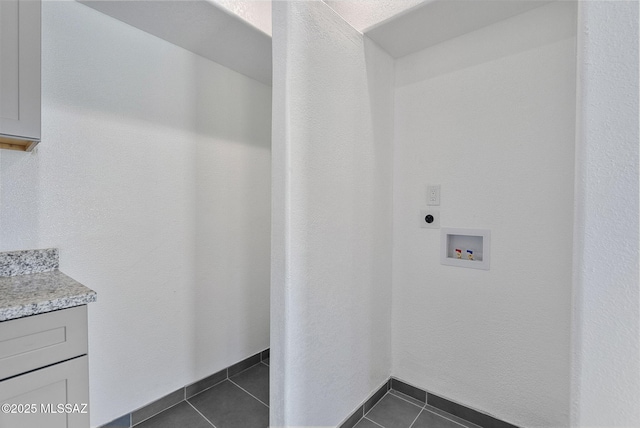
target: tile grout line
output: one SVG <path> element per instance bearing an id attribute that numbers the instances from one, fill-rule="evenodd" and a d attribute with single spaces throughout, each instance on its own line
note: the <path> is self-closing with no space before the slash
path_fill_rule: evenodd
<path id="1" fill-rule="evenodd" d="M 131 427 L 132 428 L 162 413 L 167 410 L 168 410 L 187 400 L 183 400 L 170 406 L 138 422 L 134 424 L 133 421 L 133 413 L 134 412 L 130 413 L 131 417 L 130 421 Z"/>
<path id="2" fill-rule="evenodd" d="M 418 405 L 400 396 L 394 394 L 390 394 L 389 392 L 389 394 L 415 406 L 421 409 L 424 409 L 426 405 L 426 403 L 422 406 L 418 406 Z M 393 390 L 397 392 L 398 392 L 402 394 L 400 391 Z M 412 396 L 411 398 L 413 398 Z"/>
<path id="3" fill-rule="evenodd" d="M 224 369 L 226 373 L 226 377 L 222 380 L 193 395 L 188 398 L 186 397 L 187 391 L 186 393 L 187 386 L 183 386 L 184 394 L 184 398 L 183 400 L 168 407 L 134 424 L 133 423 L 132 416 L 133 412 L 130 413 L 131 423 L 130 427 L 133 428 L 138 425 L 176 406 L 182 402 L 186 402 L 193 407 L 193 406 L 188 400 L 207 391 L 220 384 L 227 380 L 237 386 L 257 400 L 268 408 L 270 407 L 267 405 L 231 380 L 231 379 L 228 375 L 228 368 Z M 248 370 L 248 369 L 256 366 L 254 365 L 242 371 Z M 243 373 L 240 372 L 236 374 Z"/>
<path id="4" fill-rule="evenodd" d="M 374 424 L 383 428 L 385 428 L 384 426 L 378 423 L 373 420 L 368 418 L 365 416 L 364 415 L 362 419 L 365 419 L 369 421 Z"/>
<path id="5" fill-rule="evenodd" d="M 387 395 L 392 395 L 420 409 L 418 414 L 411 424 L 409 428 L 413 427 L 422 413 L 426 410 L 430 414 L 453 423 L 457 426 L 463 428 L 481 428 L 481 426 L 469 420 L 455 415 L 428 403 L 428 397 L 430 393 L 417 387 L 413 387 L 420 391 L 425 392 L 427 396 L 424 403 L 418 399 L 393 388 L 390 385 L 385 393 L 359 420 L 365 419 L 377 426 L 384 428 L 385 427 L 367 416 L 385 397 Z M 390 378 L 389 381 L 393 380 L 395 378 Z M 400 380 L 399 380 L 400 383 L 406 383 Z M 371 397 L 364 402 L 369 401 Z M 410 397 L 414 401 L 409 400 Z M 466 408 L 466 406 L 462 405 L 461 406 Z M 513 428 L 519 428 L 514 426 Z"/>
<path id="6" fill-rule="evenodd" d="M 428 411 L 431 413 L 441 417 L 465 428 L 482 428 L 481 426 L 472 421 L 456 415 L 438 407 L 428 403 L 428 396 L 430 395 L 440 397 L 436 394 L 410 384 L 400 379 L 391 376 L 391 379 L 394 379 L 401 383 L 405 384 L 426 393 L 427 397 L 425 403 L 422 407 L 423 409 Z M 496 418 L 480 410 L 477 410 L 457 402 L 452 402 L 456 405 L 466 409 L 471 410 L 501 422 L 506 422 Z M 390 389 L 411 398 L 415 398 L 401 392 L 392 388 Z M 449 417 L 456 417 L 464 422 L 457 421 Z M 449 416 L 445 416 L 437 412 L 441 412 Z M 410 401 L 406 399 L 404 400 L 410 402 Z M 431 409 L 437 409 L 435 411 Z M 518 428 L 515 425 L 514 428 Z"/>
<path id="7" fill-rule="evenodd" d="M 229 376 L 229 366 L 223 369 L 225 373 L 225 378 L 222 380 L 196 393 L 189 397 L 187 397 L 187 388 L 194 384 L 186 385 L 180 388 L 183 390 L 183 396 L 182 400 L 169 406 L 134 424 L 133 421 L 133 413 L 154 403 L 153 402 L 122 416 L 123 417 L 129 415 L 129 428 L 133 428 L 138 425 L 174 407 L 184 401 L 192 405 L 188 400 L 218 385 L 226 380 L 231 380 Z M 260 357 L 260 361 L 236 374 L 239 374 L 258 364 L 262 363 L 269 368 L 269 365 L 265 363 L 262 357 L 262 353 L 270 349 L 268 348 L 259 352 Z M 240 388 L 259 401 L 264 405 L 268 406 L 260 400 L 255 397 L 242 388 Z M 167 397 L 165 396 L 157 400 L 158 401 Z M 232 381 L 233 385 L 239 386 Z M 193 383 L 200 382 L 197 381 Z"/>
<path id="8" fill-rule="evenodd" d="M 365 412 L 366 405 L 370 400 L 374 398 L 377 393 L 383 388 L 387 388 L 388 380 L 381 384 L 378 388 L 375 388 L 374 392 L 363 401 L 361 403 L 355 411 L 353 412 L 345 419 L 342 422 L 337 428 L 341 428 L 352 418 L 361 410 L 361 415 L 356 424 L 360 422 L 378 403 L 388 393 L 389 389 L 385 389 L 385 393 L 383 395 L 380 399 L 376 400 L 376 404 L 373 405 L 372 408 Z"/>
<path id="9" fill-rule="evenodd" d="M 447 418 L 447 417 L 440 414 L 432 411 L 433 410 L 427 409 L 425 406 L 424 410 L 440 417 L 446 420 L 448 420 L 464 428 L 471 428 L 468 426 L 464 425 L 459 422 L 452 419 Z M 447 413 L 449 412 L 444 412 Z"/>
<path id="10" fill-rule="evenodd" d="M 185 402 L 186 401 L 203 393 L 209 390 L 214 387 L 219 385 L 230 378 L 226 377 L 224 379 L 200 391 L 195 394 L 191 395 L 190 397 L 185 398 Z M 185 390 L 185 397 L 186 397 L 186 388 Z"/>
<path id="11" fill-rule="evenodd" d="M 370 408 L 367 412 L 363 412 L 363 418 L 366 418 L 366 415 L 370 413 L 388 394 L 389 396 L 389 391 L 386 391 L 384 395 L 377 401 L 375 405 Z M 364 409 L 364 403 L 363 405 L 363 411 Z"/>
<path id="12" fill-rule="evenodd" d="M 269 408 L 269 405 L 266 404 L 262 401 L 256 397 L 248 391 L 233 381 L 234 380 L 229 379 L 230 382 L 255 399 L 268 408 Z"/>
<path id="13" fill-rule="evenodd" d="M 394 379 L 398 381 L 398 382 L 406 385 L 416 389 L 425 393 L 425 401 L 423 405 L 418 407 L 425 408 L 428 403 L 428 397 L 430 393 L 427 391 L 420 388 L 414 386 L 403 381 L 402 380 L 391 377 L 391 379 Z M 401 394 L 402 395 L 397 397 L 402 398 L 411 403 L 411 401 L 408 400 L 402 397 L 405 396 L 411 398 L 417 401 L 421 402 L 422 401 L 410 395 L 398 390 L 391 388 L 390 387 L 390 391 L 392 390 L 399 394 Z M 411 404 L 413 404 L 417 406 L 419 406 L 414 403 Z"/>
<path id="14" fill-rule="evenodd" d="M 212 422 L 197 409 L 194 405 L 187 401 L 188 404 L 202 417 L 209 423 L 212 427 L 217 428 Z"/>
<path id="15" fill-rule="evenodd" d="M 262 361 L 259 362 L 248 367 L 244 369 L 239 372 L 235 373 L 231 376 L 227 376 L 228 379 L 230 379 L 233 377 L 234 377 L 259 365 L 262 364 Z M 269 367 L 268 364 L 267 367 Z"/>
<path id="16" fill-rule="evenodd" d="M 223 382 L 228 380 L 235 384 L 231 379 L 228 374 L 228 368 L 222 370 L 226 371 L 225 372 L 225 378 L 214 384 L 194 394 L 189 397 L 186 397 L 186 386 L 184 387 L 185 389 L 185 401 L 189 400 L 189 399 L 201 394 L 222 383 Z M 239 374 L 256 366 L 263 362 L 260 362 L 231 376 L 234 377 Z M 268 368 L 269 366 L 265 364 Z"/>
<path id="17" fill-rule="evenodd" d="M 410 425 L 409 428 L 412 428 L 415 423 L 419 417 L 425 410 L 423 407 L 422 409 L 418 414 Z"/>
<path id="18" fill-rule="evenodd" d="M 391 395 L 404 401 L 414 406 L 419 408 L 420 410 L 418 414 L 412 422 L 409 428 L 411 428 L 418 418 L 422 412 L 426 410 L 426 401 L 423 406 L 419 406 L 412 402 L 403 398 L 403 397 L 393 394 L 391 394 L 392 389 L 389 389 L 385 394 L 366 414 L 362 417 L 368 420 L 375 424 L 384 428 L 386 428 L 366 416 L 388 395 Z M 454 421 L 450 421 L 457 423 L 459 426 L 460 424 Z M 450 419 L 444 418 L 448 420 Z M 433 412 L 432 413 L 437 414 Z M 400 391 L 395 391 L 398 392 Z"/>

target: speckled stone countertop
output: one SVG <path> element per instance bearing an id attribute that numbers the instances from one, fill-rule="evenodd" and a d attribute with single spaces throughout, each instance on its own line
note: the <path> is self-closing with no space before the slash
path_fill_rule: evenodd
<path id="1" fill-rule="evenodd" d="M 34 250 L 6 253 L 0 253 L 0 322 L 23 317 L 86 304 L 96 301 L 97 295 L 94 291 L 79 283 L 58 270 L 58 252 L 55 248 L 45 250 Z"/>

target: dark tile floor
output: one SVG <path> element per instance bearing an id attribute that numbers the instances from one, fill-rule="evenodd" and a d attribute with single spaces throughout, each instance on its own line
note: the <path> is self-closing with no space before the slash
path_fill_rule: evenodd
<path id="1" fill-rule="evenodd" d="M 463 428 L 480 428 L 473 424 L 456 417 L 394 390 L 390 390 L 353 428 Z"/>
<path id="2" fill-rule="evenodd" d="M 267 359 L 172 407 L 134 426 L 140 428 L 267 428 L 269 416 L 269 360 Z M 355 428 L 479 428 L 474 425 L 423 403 L 392 389 L 356 424 Z"/>
<path id="3" fill-rule="evenodd" d="M 261 362 L 166 410 L 135 426 L 136 428 L 267 428 L 269 417 L 269 359 Z"/>

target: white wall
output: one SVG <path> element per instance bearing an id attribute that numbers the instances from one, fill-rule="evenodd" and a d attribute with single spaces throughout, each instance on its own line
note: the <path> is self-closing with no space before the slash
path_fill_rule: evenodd
<path id="1" fill-rule="evenodd" d="M 323 2 L 274 2 L 274 82 L 272 272 L 271 391 L 270 426 L 335 426 L 390 376 L 391 218 L 392 95 L 393 63 L 391 58 L 347 24 Z"/>
<path id="2" fill-rule="evenodd" d="M 484 28 L 397 60 L 396 73 L 394 167 L 393 341 L 393 375 L 442 396 L 488 413 L 519 426 L 568 426 L 569 420 L 571 293 L 575 100 L 575 5 L 570 2 L 557 2 Z M 452 227 L 484 228 L 491 229 L 491 270 L 486 271 L 439 265 L 440 231 L 419 228 L 419 210 L 426 207 L 426 183 L 441 184 L 441 225 Z"/>
<path id="3" fill-rule="evenodd" d="M 43 2 L 43 141 L 32 154 L 3 151 L 1 161 L 0 250 L 59 247 L 61 270 L 98 292 L 98 302 L 89 306 L 91 425 L 100 425 L 269 346 L 270 132 L 271 88 L 110 18 L 76 2 Z"/>
<path id="4" fill-rule="evenodd" d="M 572 393 L 572 426 L 640 427 L 640 296 L 638 258 L 639 187 L 638 146 L 639 137 L 638 122 L 638 2 L 615 2 L 581 2 L 579 20 L 579 90 L 580 102 L 577 145 L 575 246 L 577 250 L 574 269 L 575 304 L 574 345 L 574 363 Z"/>

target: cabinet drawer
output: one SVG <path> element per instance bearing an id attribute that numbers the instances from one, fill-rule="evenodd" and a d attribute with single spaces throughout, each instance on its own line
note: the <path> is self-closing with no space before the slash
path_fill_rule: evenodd
<path id="1" fill-rule="evenodd" d="M 85 354 L 87 353 L 87 316 L 86 305 L 4 322 L 0 322 L 0 380 Z"/>
<path id="2" fill-rule="evenodd" d="M 0 428 L 89 428 L 89 421 L 88 366 L 87 357 L 83 356 L 0 382 L 0 403 L 9 405 L 9 412 L 0 412 Z"/>

